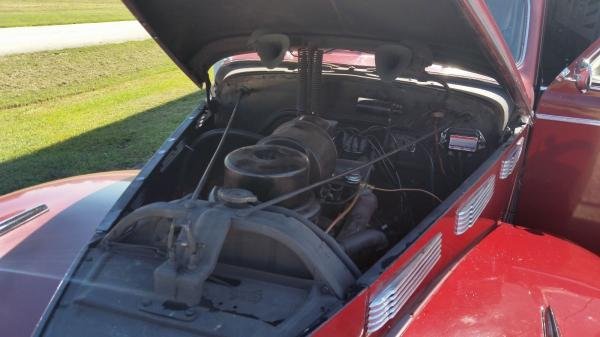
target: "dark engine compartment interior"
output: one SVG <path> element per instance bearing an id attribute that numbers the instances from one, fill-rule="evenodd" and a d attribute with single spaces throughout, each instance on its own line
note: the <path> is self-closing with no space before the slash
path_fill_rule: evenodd
<path id="1" fill-rule="evenodd" d="M 483 163 L 511 132 L 500 104 L 491 99 L 452 89 L 443 80 L 433 79 L 429 82 L 384 82 L 366 72 L 324 68 L 320 61 L 304 70 L 301 59 L 296 69 L 292 64 L 277 71 L 256 70 L 224 76 L 214 89 L 209 102 L 172 151 L 166 154 L 152 179 L 134 198 L 128 214 L 89 249 L 45 330 L 47 336 L 109 336 L 301 336 L 310 333 L 360 290 L 360 276 L 374 266 L 388 249 L 400 241 Z M 318 61 L 321 52 L 301 50 Z M 284 198 L 271 206 L 263 202 Z"/>

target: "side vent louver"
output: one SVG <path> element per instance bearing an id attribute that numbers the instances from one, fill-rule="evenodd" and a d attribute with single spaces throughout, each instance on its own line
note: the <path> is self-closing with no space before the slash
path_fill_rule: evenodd
<path id="1" fill-rule="evenodd" d="M 515 168 L 521 156 L 523 150 L 523 146 L 524 140 L 522 137 L 516 144 L 516 145 L 506 159 L 502 161 L 502 163 L 499 178 L 502 180 L 507 179 L 511 175 Z"/>
<path id="2" fill-rule="evenodd" d="M 472 227 L 483 211 L 493 196 L 496 176 L 494 175 L 487 179 L 485 183 L 481 185 L 471 197 L 457 210 L 456 219 L 456 227 L 455 232 L 458 236 L 462 234 Z"/>
<path id="3" fill-rule="evenodd" d="M 399 274 L 390 281 L 389 285 L 370 299 L 367 324 L 367 334 L 370 334 L 380 329 L 395 316 L 411 297 L 434 266 L 441 257 L 442 243 L 442 234 L 437 234 L 408 264 Z"/>

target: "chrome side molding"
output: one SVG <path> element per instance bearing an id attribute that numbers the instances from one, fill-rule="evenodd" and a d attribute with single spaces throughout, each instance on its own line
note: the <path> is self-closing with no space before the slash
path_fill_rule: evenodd
<path id="1" fill-rule="evenodd" d="M 482 184 L 456 212 L 456 221 L 455 234 L 460 235 L 464 233 L 473 226 L 484 210 L 493 196 L 495 185 L 496 176 L 492 175 Z"/>
<path id="2" fill-rule="evenodd" d="M 562 116 L 546 114 L 537 113 L 536 116 L 537 119 L 553 121 L 575 124 L 594 126 L 600 126 L 600 120 L 596 119 L 581 118 Z"/>
<path id="3" fill-rule="evenodd" d="M 561 335 L 553 312 L 550 306 L 542 307 L 542 321 L 543 337 L 561 337 Z"/>
<path id="4" fill-rule="evenodd" d="M 0 224 L 0 236 L 5 234 L 10 231 L 24 224 L 45 213 L 49 210 L 48 206 L 44 204 L 23 211 L 4 220 Z"/>

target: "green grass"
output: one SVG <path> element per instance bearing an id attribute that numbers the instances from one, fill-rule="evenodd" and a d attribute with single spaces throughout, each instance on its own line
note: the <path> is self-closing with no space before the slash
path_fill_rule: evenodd
<path id="1" fill-rule="evenodd" d="M 195 87 L 152 41 L 144 41 L 51 52 L 17 55 L 0 58 L 0 121 L 3 131 L 0 149 L 0 194 L 33 184 L 68 176 L 98 171 L 130 168 L 144 162 L 199 101 L 200 95 Z"/>
<path id="2" fill-rule="evenodd" d="M 79 23 L 129 20 L 134 19 L 120 0 L 0 0 L 0 27 L 30 26 Z"/>

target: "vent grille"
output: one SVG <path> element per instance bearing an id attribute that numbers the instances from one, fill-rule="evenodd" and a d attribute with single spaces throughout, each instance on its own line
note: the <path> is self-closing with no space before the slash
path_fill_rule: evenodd
<path id="1" fill-rule="evenodd" d="M 499 176 L 501 180 L 507 179 L 513 172 L 521 156 L 523 149 L 524 138 L 521 138 L 511 152 L 507 158 L 504 161 L 503 159 Z"/>
<path id="2" fill-rule="evenodd" d="M 367 333 L 370 334 L 380 329 L 400 311 L 416 290 L 441 257 L 442 243 L 442 235 L 439 233 L 427 244 L 399 274 L 391 280 L 389 285 L 376 295 L 370 300 L 367 324 Z"/>
<path id="3" fill-rule="evenodd" d="M 456 215 L 456 227 L 455 232 L 457 235 L 461 235 L 473 226 L 493 196 L 496 176 L 492 175 L 484 184 L 480 186 L 477 190 L 462 207 L 459 208 Z"/>

